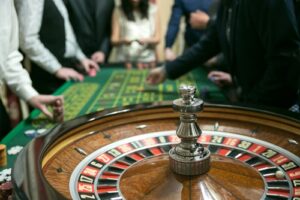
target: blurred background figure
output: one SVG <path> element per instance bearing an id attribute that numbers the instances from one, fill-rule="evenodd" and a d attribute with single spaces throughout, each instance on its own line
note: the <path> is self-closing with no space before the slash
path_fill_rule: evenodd
<path id="1" fill-rule="evenodd" d="M 173 3 L 172 11 L 168 26 L 167 32 L 165 38 L 165 59 L 168 61 L 172 61 L 178 56 L 173 52 L 172 47 L 179 32 L 180 26 L 181 17 L 184 17 L 185 21 L 185 34 L 184 32 L 185 49 L 192 46 L 194 44 L 202 37 L 209 23 L 210 19 L 214 17 L 216 13 L 219 4 L 219 0 L 174 0 L 174 5 Z"/>
<path id="2" fill-rule="evenodd" d="M 160 40 L 160 19 L 158 14 L 158 10 L 155 4 L 151 3 L 147 0 L 121 0 L 121 5 L 116 7 L 113 14 L 112 30 L 112 34 L 111 39 L 113 45 L 117 46 L 116 60 L 119 62 L 125 62 L 125 66 L 129 69 L 131 69 L 133 64 L 136 64 L 139 69 L 142 69 L 150 67 L 154 67 L 157 60 L 156 53 L 156 47 Z"/>
<path id="3" fill-rule="evenodd" d="M 98 70 L 98 65 L 84 55 L 77 42 L 72 28 L 69 19 L 67 10 L 62 0 L 15 0 L 16 7 L 19 19 L 20 27 L 20 46 L 25 55 L 32 61 L 31 72 L 31 77 L 33 81 L 33 85 L 40 93 L 52 93 L 67 80 L 74 80 L 79 81 L 83 80 L 83 75 L 74 70 L 76 68 L 80 68 L 83 72 L 87 73 L 91 70 Z"/>
<path id="4" fill-rule="evenodd" d="M 19 42 L 18 37 L 18 25 L 16 13 L 14 7 L 13 1 L 9 0 L 2 0 L 0 8 L 0 87 L 4 83 L 6 83 L 14 93 L 15 93 L 21 98 L 29 103 L 33 107 L 41 110 L 44 114 L 50 118 L 57 120 L 63 119 L 63 99 L 61 96 L 57 97 L 48 95 L 39 95 L 35 89 L 31 85 L 31 81 L 27 72 L 20 63 L 23 57 L 18 51 L 18 46 Z M 0 139 L 2 139 L 8 132 L 10 128 L 9 125 L 9 118 L 0 99 Z M 53 114 L 48 111 L 46 105 L 52 106 L 53 110 Z"/>
<path id="5" fill-rule="evenodd" d="M 110 43 L 111 27 L 111 23 L 112 15 L 114 7 L 114 0 L 64 0 L 69 13 L 69 17 L 75 33 L 79 45 L 85 54 L 95 62 L 99 63 L 103 63 L 107 61 L 110 53 L 111 47 Z"/>
<path id="6" fill-rule="evenodd" d="M 212 73 L 208 76 L 217 84 L 221 85 L 221 78 L 224 84 L 231 84 L 232 82 L 240 88 L 240 101 L 249 105 L 262 105 L 271 107 L 289 108 L 296 102 L 300 68 L 299 60 L 300 46 L 299 33 L 294 12 L 293 0 L 279 1 L 257 0 L 253 1 L 243 0 L 222 0 L 215 23 L 210 26 L 208 30 L 202 38 L 182 55 L 172 62 L 168 62 L 164 67 L 157 68 L 151 71 L 147 80 L 149 84 L 157 84 L 163 82 L 166 78 L 175 79 L 202 64 L 215 55 L 222 52 L 224 56 L 224 61 L 227 68 L 226 73 Z"/>

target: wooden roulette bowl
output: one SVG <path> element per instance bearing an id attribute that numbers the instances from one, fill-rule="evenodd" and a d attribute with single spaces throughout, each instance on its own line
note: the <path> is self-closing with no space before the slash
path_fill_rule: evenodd
<path id="1" fill-rule="evenodd" d="M 268 112 L 242 107 L 206 104 L 203 111 L 198 116 L 198 123 L 203 133 L 199 141 L 211 151 L 211 167 L 208 173 L 200 176 L 184 176 L 173 173 L 169 168 L 168 152 L 172 146 L 179 142 L 175 132 L 179 122 L 179 114 L 173 111 L 171 103 L 165 103 L 155 104 L 147 104 L 132 106 L 120 109 L 112 109 L 83 116 L 57 126 L 44 135 L 31 141 L 20 154 L 17 159 L 13 171 L 14 196 L 18 199 L 106 199 L 115 200 L 119 199 L 138 200 L 162 199 L 166 200 L 187 199 L 247 199 L 251 200 L 260 199 L 283 199 L 300 200 L 300 195 L 300 135 L 300 120 Z"/>

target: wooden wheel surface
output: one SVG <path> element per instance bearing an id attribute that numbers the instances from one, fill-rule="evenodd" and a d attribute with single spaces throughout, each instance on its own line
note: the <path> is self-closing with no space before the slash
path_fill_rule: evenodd
<path id="1" fill-rule="evenodd" d="M 17 195 L 26 195 L 33 199 L 172 199 L 285 199 L 299 200 L 300 196 L 300 139 L 300 124 L 297 120 L 265 112 L 238 107 L 210 105 L 205 105 L 204 111 L 198 115 L 198 123 L 203 132 L 199 142 L 203 143 L 212 153 L 211 169 L 207 174 L 200 176 L 178 176 L 169 170 L 168 151 L 178 140 L 175 131 L 179 121 L 178 114 L 173 111 L 170 103 L 166 105 L 141 105 L 133 108 L 101 112 L 85 116 L 68 122 L 54 129 L 44 137 L 38 138 L 31 142 L 17 159 L 14 182 Z M 33 180 L 39 180 L 36 184 L 29 187 L 24 179 L 20 180 L 19 166 L 24 164 L 34 172 L 24 177 Z M 34 186 L 41 192 L 33 191 Z"/>

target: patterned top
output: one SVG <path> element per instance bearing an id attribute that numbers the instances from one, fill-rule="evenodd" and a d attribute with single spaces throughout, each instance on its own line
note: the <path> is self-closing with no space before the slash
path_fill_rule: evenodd
<path id="1" fill-rule="evenodd" d="M 126 38 L 130 40 L 135 40 L 143 38 L 147 38 L 152 37 L 155 33 L 155 18 L 157 10 L 156 5 L 150 3 L 149 8 L 149 18 L 142 18 L 141 14 L 137 12 L 134 12 L 135 21 L 129 21 L 123 12 L 122 12 L 120 7 L 116 8 L 118 12 L 120 29 L 120 38 Z M 136 41 L 134 41 L 129 45 L 122 45 L 117 48 L 117 61 L 122 62 L 128 61 L 135 62 L 151 62 L 155 61 L 155 45 L 143 45 Z"/>

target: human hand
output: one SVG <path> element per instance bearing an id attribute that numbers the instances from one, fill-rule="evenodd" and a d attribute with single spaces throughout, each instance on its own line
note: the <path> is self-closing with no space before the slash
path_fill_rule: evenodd
<path id="1" fill-rule="evenodd" d="M 55 76 L 60 79 L 66 80 L 66 81 L 70 80 L 79 81 L 83 81 L 84 78 L 83 75 L 82 75 L 73 69 L 71 68 L 62 67 L 61 69 L 60 67 L 60 69 L 56 71 Z"/>
<path id="2" fill-rule="evenodd" d="M 131 40 L 127 38 L 123 39 L 123 42 L 122 43 L 126 45 L 130 45 L 134 40 Z"/>
<path id="3" fill-rule="evenodd" d="M 198 10 L 190 14 L 190 17 L 189 22 L 192 28 L 195 29 L 199 29 L 201 30 L 206 28 L 209 20 L 209 17 L 205 12 Z"/>
<path id="4" fill-rule="evenodd" d="M 147 45 L 149 43 L 149 39 L 145 38 L 143 38 L 135 40 L 141 45 Z"/>
<path id="5" fill-rule="evenodd" d="M 35 108 L 39 109 L 40 110 L 49 118 L 55 121 L 56 122 L 63 122 L 64 118 L 64 108 L 63 104 L 64 104 L 63 98 L 62 96 L 44 95 L 37 95 L 28 100 L 28 103 Z M 48 110 L 47 105 L 52 107 L 53 113 L 52 113 Z"/>
<path id="6" fill-rule="evenodd" d="M 95 76 L 97 72 L 98 70 L 99 72 L 99 68 L 98 64 L 93 61 L 89 59 L 82 59 L 80 62 L 80 63 L 84 69 L 89 75 L 90 76 Z"/>
<path id="7" fill-rule="evenodd" d="M 105 54 L 104 53 L 100 51 L 96 51 L 96 53 L 95 51 L 91 57 L 92 60 L 97 63 L 103 63 L 105 60 Z"/>
<path id="8" fill-rule="evenodd" d="M 141 70 L 146 69 L 148 69 L 152 68 L 152 69 L 156 67 L 156 63 L 154 62 L 145 62 L 147 63 L 142 62 L 138 62 L 137 64 L 137 68 Z"/>
<path id="9" fill-rule="evenodd" d="M 176 55 L 175 54 L 172 50 L 171 48 L 166 48 L 165 51 L 165 59 L 168 61 L 172 61 L 176 59 Z"/>
<path id="10" fill-rule="evenodd" d="M 154 85 L 164 82 L 166 78 L 166 71 L 164 66 L 162 67 L 160 67 L 152 69 L 147 77 L 146 82 L 148 83 L 146 84 Z"/>
<path id="11" fill-rule="evenodd" d="M 231 85 L 232 83 L 232 78 L 230 74 L 225 72 L 219 71 L 212 71 L 208 74 L 208 78 L 212 81 L 217 85 L 220 87 L 223 87 L 227 85 Z"/>

